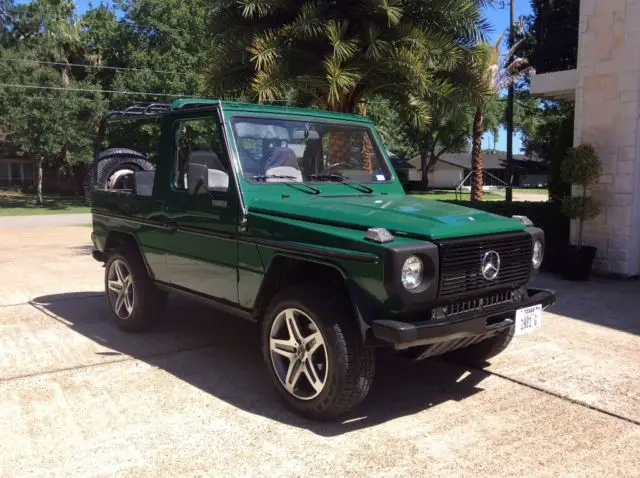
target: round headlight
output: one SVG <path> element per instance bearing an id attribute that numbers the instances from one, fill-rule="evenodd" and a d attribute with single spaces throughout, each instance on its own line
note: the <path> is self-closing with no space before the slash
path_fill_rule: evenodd
<path id="1" fill-rule="evenodd" d="M 532 258 L 532 263 L 534 267 L 534 268 L 538 269 L 541 265 L 543 260 L 543 248 L 542 243 L 538 240 L 536 240 L 534 244 Z"/>
<path id="2" fill-rule="evenodd" d="M 410 256 L 405 261 L 402 268 L 401 279 L 403 286 L 408 290 L 414 290 L 421 285 L 423 276 L 423 263 L 417 256 Z"/>

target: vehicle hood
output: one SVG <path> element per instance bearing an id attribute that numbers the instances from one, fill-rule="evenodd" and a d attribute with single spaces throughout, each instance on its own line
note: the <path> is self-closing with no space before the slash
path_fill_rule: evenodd
<path id="1" fill-rule="evenodd" d="M 502 216 L 445 202 L 404 195 L 330 196 L 318 196 L 299 198 L 256 198 L 248 205 L 249 213 L 260 214 L 309 221 L 322 224 L 366 230 L 375 227 L 386 228 L 394 234 L 426 239 L 441 239 L 524 230 L 524 226 L 518 221 Z"/>

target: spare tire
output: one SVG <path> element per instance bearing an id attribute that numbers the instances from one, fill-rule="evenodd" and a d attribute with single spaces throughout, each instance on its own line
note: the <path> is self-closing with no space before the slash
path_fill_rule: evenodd
<path id="1" fill-rule="evenodd" d="M 92 190 L 97 189 L 101 190 L 108 189 L 121 189 L 127 185 L 127 179 L 130 179 L 132 174 L 138 171 L 150 171 L 156 168 L 147 160 L 147 156 L 134 150 L 123 148 L 112 148 L 101 152 L 98 156 L 97 162 L 90 166 L 87 171 L 84 184 L 85 194 L 86 200 L 90 202 Z"/>

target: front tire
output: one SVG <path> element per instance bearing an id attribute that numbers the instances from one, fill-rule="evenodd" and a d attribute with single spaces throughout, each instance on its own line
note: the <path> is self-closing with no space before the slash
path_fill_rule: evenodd
<path id="1" fill-rule="evenodd" d="M 351 306 L 334 291 L 311 286 L 288 288 L 276 296 L 269 307 L 262 323 L 262 349 L 268 372 L 279 394 L 287 405 L 298 414 L 314 419 L 325 420 L 341 416 L 353 409 L 363 401 L 369 392 L 373 381 L 375 361 L 373 349 L 364 347 Z"/>
<path id="2" fill-rule="evenodd" d="M 166 306 L 166 295 L 155 286 L 148 275 L 146 268 L 139 253 L 127 247 L 109 253 L 105 268 L 105 291 L 107 304 L 111 312 L 112 319 L 119 328 L 128 332 L 141 332 L 151 330 L 160 322 Z"/>

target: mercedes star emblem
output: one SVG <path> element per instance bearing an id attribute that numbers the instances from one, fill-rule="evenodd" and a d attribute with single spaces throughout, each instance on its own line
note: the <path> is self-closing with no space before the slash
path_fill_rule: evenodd
<path id="1" fill-rule="evenodd" d="M 490 281 L 495 279 L 498 275 L 500 270 L 500 265 L 501 263 L 499 254 L 495 251 L 491 250 L 485 253 L 483 257 L 482 262 L 481 270 L 482 274 L 485 279 Z"/>

